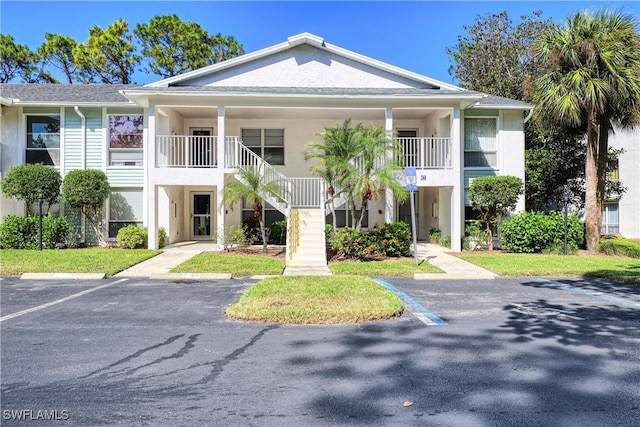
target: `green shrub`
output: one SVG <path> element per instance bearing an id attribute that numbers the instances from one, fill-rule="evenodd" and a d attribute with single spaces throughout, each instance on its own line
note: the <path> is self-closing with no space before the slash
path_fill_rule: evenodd
<path id="1" fill-rule="evenodd" d="M 390 256 L 409 256 L 412 242 L 412 235 L 410 225 L 404 222 L 393 222 L 391 223 L 385 223 L 376 230 L 379 234 L 378 239 L 382 242 L 385 255 Z M 374 234 L 376 229 L 373 229 Z"/>
<path id="2" fill-rule="evenodd" d="M 388 256 L 396 257 L 399 256 L 408 256 L 410 252 L 412 237 L 409 225 L 403 222 L 396 222 L 392 223 L 386 223 L 379 227 L 374 228 L 368 231 L 361 231 L 351 228 L 344 228 L 336 232 L 331 244 L 331 248 L 346 258 L 363 259 L 373 259 Z"/>
<path id="3" fill-rule="evenodd" d="M 71 227 L 66 217 L 55 217 L 51 215 L 43 216 L 43 247 L 48 248 L 59 248 L 66 247 L 66 241 L 71 231 Z"/>
<path id="4" fill-rule="evenodd" d="M 119 229 L 116 240 L 118 247 L 126 249 L 132 249 L 145 248 L 147 245 L 148 232 L 146 228 L 133 225 L 129 225 Z"/>
<path id="5" fill-rule="evenodd" d="M 230 252 L 240 247 L 244 247 L 252 245 L 254 242 L 254 236 L 246 233 L 244 226 L 240 225 L 232 225 L 218 230 L 218 239 L 222 244 L 224 250 Z"/>
<path id="6" fill-rule="evenodd" d="M 487 248 L 486 236 L 487 238 L 486 232 L 481 226 L 481 222 L 477 220 L 472 223 L 468 224 L 465 229 L 465 237 L 463 240 L 463 249 L 467 250 L 471 250 L 479 248 Z"/>
<path id="7" fill-rule="evenodd" d="M 429 232 L 429 242 L 434 244 L 438 244 L 442 236 L 441 234 L 441 230 L 440 230 L 436 228 L 431 228 Z"/>
<path id="8" fill-rule="evenodd" d="M 164 227 L 159 227 L 158 230 L 158 247 L 161 248 L 165 246 L 166 246 L 168 236 Z"/>
<path id="9" fill-rule="evenodd" d="M 640 243 L 628 240 L 620 239 L 604 239 L 600 241 L 599 247 L 599 251 L 605 254 L 610 255 L 619 255 L 634 258 L 640 258 Z"/>
<path id="10" fill-rule="evenodd" d="M 326 242 L 330 242 L 332 238 L 333 232 L 333 226 L 330 224 L 326 224 L 325 227 L 325 240 Z"/>
<path id="11" fill-rule="evenodd" d="M 284 244 L 286 240 L 287 222 L 286 220 L 279 220 L 281 221 L 276 221 L 271 224 L 270 229 L 270 234 L 269 239 L 271 243 L 276 244 Z"/>
<path id="12" fill-rule="evenodd" d="M 450 247 L 451 245 L 451 237 L 449 236 L 444 236 L 440 238 L 438 242 L 439 245 L 445 247 Z"/>
<path id="13" fill-rule="evenodd" d="M 39 216 L 33 216 L 29 217 L 8 215 L 0 225 L 0 248 L 5 249 L 27 249 L 34 250 L 39 248 Z M 65 247 L 65 242 L 70 232 L 71 228 L 66 218 L 62 217 L 54 217 L 50 215 L 42 216 L 42 238 L 43 248 L 49 249 Z"/>
<path id="14" fill-rule="evenodd" d="M 365 244 L 365 238 L 362 232 L 354 228 L 346 227 L 339 230 L 335 233 L 330 247 L 346 258 L 360 258 L 360 253 L 361 249 Z"/>
<path id="15" fill-rule="evenodd" d="M 557 211 L 551 211 L 546 213 L 540 212 L 522 212 L 503 222 L 500 227 L 502 246 L 519 253 L 538 253 L 546 251 L 553 251 L 563 247 L 564 235 L 564 218 L 562 213 Z M 570 251 L 575 252 L 584 242 L 584 226 L 576 215 L 572 214 L 568 216 L 567 235 L 567 246 Z"/>

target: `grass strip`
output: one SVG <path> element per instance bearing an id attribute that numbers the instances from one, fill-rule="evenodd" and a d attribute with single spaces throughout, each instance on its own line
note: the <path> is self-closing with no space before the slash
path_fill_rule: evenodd
<path id="1" fill-rule="evenodd" d="M 522 254 L 484 253 L 458 254 L 461 259 L 480 266 L 500 275 L 507 276 L 575 276 L 597 277 L 632 284 L 640 284 L 640 260 L 622 257 L 602 256 L 567 255 Z"/>
<path id="2" fill-rule="evenodd" d="M 178 273 L 198 272 L 201 273 L 231 273 L 233 277 L 239 277 L 257 275 L 281 275 L 284 270 L 284 261 L 272 257 L 260 255 L 251 255 L 228 253 L 221 254 L 215 253 L 203 253 L 195 256 L 172 269 L 171 272 Z"/>
<path id="3" fill-rule="evenodd" d="M 226 314 L 233 319 L 249 321 L 302 324 L 332 324 L 364 322 L 391 318 L 401 315 L 403 311 L 402 302 L 395 294 L 369 278 L 353 276 L 293 276 L 266 278 L 251 288 L 240 298 L 239 302 L 228 307 Z"/>
<path id="4" fill-rule="evenodd" d="M 78 249 L 45 250 L 41 251 L 33 250 L 24 250 L 4 249 L 0 251 L 0 275 L 19 275 L 27 273 L 104 273 L 111 276 L 127 268 L 161 253 L 163 251 L 155 250 L 131 249 L 82 248 Z"/>
<path id="5" fill-rule="evenodd" d="M 378 261 L 342 261 L 329 264 L 329 267 L 334 274 L 339 275 L 381 276 L 406 276 L 411 277 L 416 273 L 444 273 L 441 269 L 428 263 L 426 260 L 419 260 L 417 266 L 414 260 L 403 259 L 391 260 L 387 259 Z"/>

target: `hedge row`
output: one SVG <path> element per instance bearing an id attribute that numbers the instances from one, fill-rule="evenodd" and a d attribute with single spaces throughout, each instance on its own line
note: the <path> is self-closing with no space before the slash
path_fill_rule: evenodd
<path id="1" fill-rule="evenodd" d="M 604 239 L 600 241 L 599 247 L 599 251 L 605 254 L 610 255 L 618 255 L 630 257 L 635 258 L 640 258 L 640 242 L 636 242 L 628 240 L 620 239 Z"/>

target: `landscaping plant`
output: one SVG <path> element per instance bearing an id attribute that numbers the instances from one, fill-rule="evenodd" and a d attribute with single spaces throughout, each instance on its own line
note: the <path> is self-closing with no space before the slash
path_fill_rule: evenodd
<path id="1" fill-rule="evenodd" d="M 558 211 L 551 211 L 546 213 L 540 212 L 522 212 L 504 221 L 500 226 L 501 240 L 504 247 L 518 253 L 533 253 L 562 251 L 564 236 L 564 215 Z M 574 213 L 568 216 L 567 235 L 567 246 L 569 251 L 574 252 L 584 243 L 584 227 L 581 221 Z"/>

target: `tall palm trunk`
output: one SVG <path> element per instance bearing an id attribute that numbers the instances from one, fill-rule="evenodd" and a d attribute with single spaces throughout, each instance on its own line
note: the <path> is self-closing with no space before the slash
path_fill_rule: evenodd
<path id="1" fill-rule="evenodd" d="M 589 114 L 587 134 L 585 176 L 585 226 L 587 250 L 594 251 L 598 250 L 600 231 L 600 219 L 602 214 L 601 205 L 598 195 L 598 140 L 598 128 L 595 109 L 592 109 Z"/>

